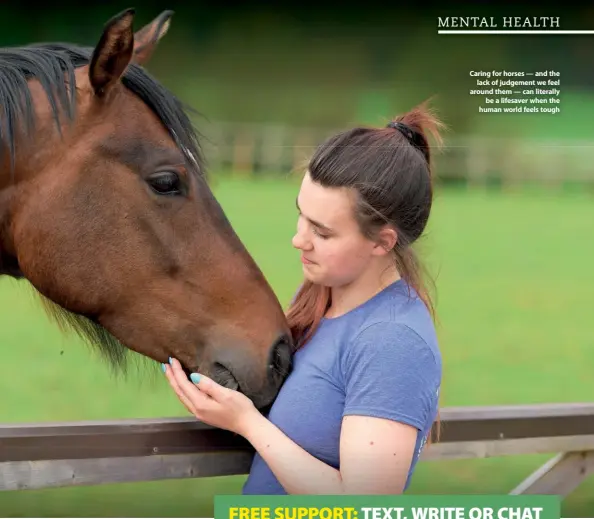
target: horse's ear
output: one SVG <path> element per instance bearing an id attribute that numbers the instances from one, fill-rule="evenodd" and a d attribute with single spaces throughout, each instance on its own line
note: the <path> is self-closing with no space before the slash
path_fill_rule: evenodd
<path id="1" fill-rule="evenodd" d="M 134 46 L 133 61 L 141 66 L 147 63 L 155 49 L 159 41 L 168 31 L 174 11 L 167 10 L 163 12 L 151 22 L 134 34 Z"/>
<path id="2" fill-rule="evenodd" d="M 135 10 L 130 8 L 111 18 L 106 24 L 100 39 L 94 50 L 89 67 L 89 78 L 96 95 L 104 96 L 112 86 L 118 82 L 132 58 L 134 46 L 134 35 L 132 27 Z"/>

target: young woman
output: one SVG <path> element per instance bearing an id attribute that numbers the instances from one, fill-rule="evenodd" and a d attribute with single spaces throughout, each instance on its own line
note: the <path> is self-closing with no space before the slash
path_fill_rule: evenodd
<path id="1" fill-rule="evenodd" d="M 316 150 L 307 169 L 296 201 L 299 217 L 293 244 L 300 251 L 305 279 L 290 306 L 287 316 L 298 345 L 292 370 L 267 416 L 261 415 L 244 395 L 215 384 L 211 379 L 193 373 L 190 382 L 175 359 L 164 368 L 168 381 L 186 408 L 201 421 L 243 435 L 257 451 L 243 493 L 254 494 L 400 494 L 407 488 L 422 449 L 428 439 L 437 417 L 442 364 L 433 322 L 433 305 L 422 279 L 420 266 L 412 246 L 421 237 L 430 215 L 433 193 L 428 131 L 438 139 L 442 124 L 422 105 L 380 129 L 358 127 L 331 137 Z"/>

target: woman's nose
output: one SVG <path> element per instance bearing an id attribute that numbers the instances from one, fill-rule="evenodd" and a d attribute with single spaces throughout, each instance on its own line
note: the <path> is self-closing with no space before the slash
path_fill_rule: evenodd
<path id="1" fill-rule="evenodd" d="M 299 233 L 296 233 L 292 239 L 292 245 L 297 249 L 302 249 L 303 247 L 303 240 Z"/>
<path id="2" fill-rule="evenodd" d="M 311 248 L 311 245 L 307 239 L 303 232 L 298 231 L 294 236 L 292 240 L 292 242 L 293 246 L 297 249 L 303 250 L 307 250 Z"/>

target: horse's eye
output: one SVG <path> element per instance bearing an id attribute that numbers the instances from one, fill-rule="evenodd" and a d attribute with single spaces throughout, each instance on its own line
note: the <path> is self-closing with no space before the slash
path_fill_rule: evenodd
<path id="1" fill-rule="evenodd" d="M 176 195 L 181 193 L 181 183 L 179 175 L 175 172 L 171 171 L 167 171 L 156 173 L 147 178 L 147 181 L 151 187 L 157 194 L 166 195 Z"/>

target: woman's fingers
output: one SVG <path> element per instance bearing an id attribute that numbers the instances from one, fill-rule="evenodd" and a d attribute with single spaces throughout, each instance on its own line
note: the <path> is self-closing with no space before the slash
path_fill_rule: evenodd
<path id="1" fill-rule="evenodd" d="M 178 398 L 187 409 L 190 413 L 196 416 L 197 410 L 190 398 L 188 398 L 179 385 L 176 377 L 171 366 L 163 364 L 163 368 L 166 377 L 170 385 L 176 394 Z"/>
<path id="2" fill-rule="evenodd" d="M 178 397 L 190 411 L 193 414 L 199 419 L 201 414 L 210 407 L 212 401 L 210 397 L 199 389 L 198 387 L 187 378 L 186 374 L 178 360 L 171 358 L 170 364 L 166 369 L 166 374 L 172 386 Z"/>

